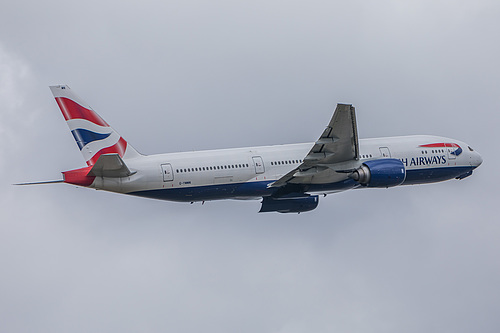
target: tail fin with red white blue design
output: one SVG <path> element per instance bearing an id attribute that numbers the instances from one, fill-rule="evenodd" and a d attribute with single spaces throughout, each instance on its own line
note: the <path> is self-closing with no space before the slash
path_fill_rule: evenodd
<path id="1" fill-rule="evenodd" d="M 141 155 L 105 121 L 84 101 L 79 97 L 66 85 L 50 86 L 50 88 L 73 136 L 88 166 L 93 166 L 102 154 L 117 154 L 124 159 L 140 156 Z"/>

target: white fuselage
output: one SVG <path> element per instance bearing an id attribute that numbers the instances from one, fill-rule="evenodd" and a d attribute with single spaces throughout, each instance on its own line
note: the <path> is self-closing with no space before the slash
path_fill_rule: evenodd
<path id="1" fill-rule="evenodd" d="M 91 187 L 104 190 L 160 199 L 178 201 L 197 201 L 232 198 L 239 199 L 259 198 L 272 194 L 274 190 L 269 185 L 300 165 L 314 143 L 304 143 L 269 146 L 172 153 L 136 157 L 126 161 L 128 167 L 135 173 L 128 177 L 116 178 L 96 177 Z M 436 182 L 465 176 L 482 163 L 481 156 L 464 143 L 453 139 L 434 136 L 413 136 L 391 137 L 359 140 L 359 160 L 351 162 L 345 169 L 359 167 L 363 162 L 391 157 L 402 161 L 406 169 L 406 181 L 402 184 L 414 184 Z M 331 193 L 361 186 L 337 170 L 329 169 L 312 177 L 306 192 L 313 193 Z M 460 153 L 456 153 L 457 148 L 438 144 L 451 142 L 460 147 Z"/>

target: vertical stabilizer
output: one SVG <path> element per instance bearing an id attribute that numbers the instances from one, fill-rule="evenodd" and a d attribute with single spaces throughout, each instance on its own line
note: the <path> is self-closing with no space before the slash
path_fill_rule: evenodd
<path id="1" fill-rule="evenodd" d="M 74 138 L 88 166 L 94 165 L 100 156 L 104 154 L 117 154 L 124 159 L 140 156 L 141 155 L 105 121 L 84 101 L 79 97 L 66 85 L 59 85 L 55 86 L 49 86 Z"/>

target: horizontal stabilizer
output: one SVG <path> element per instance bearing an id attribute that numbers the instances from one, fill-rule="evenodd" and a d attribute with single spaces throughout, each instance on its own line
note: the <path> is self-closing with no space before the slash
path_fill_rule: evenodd
<path id="1" fill-rule="evenodd" d="M 88 175 L 91 176 L 116 178 L 129 176 L 135 173 L 130 171 L 121 157 L 117 154 L 102 154 L 93 166 Z"/>
<path id="2" fill-rule="evenodd" d="M 22 183 L 12 184 L 15 185 L 32 185 L 47 184 L 62 183 L 65 181 L 63 180 L 54 180 L 52 181 L 48 181 L 32 182 Z"/>

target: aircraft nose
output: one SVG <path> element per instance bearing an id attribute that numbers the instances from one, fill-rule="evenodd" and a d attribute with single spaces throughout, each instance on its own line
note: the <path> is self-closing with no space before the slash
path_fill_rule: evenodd
<path id="1" fill-rule="evenodd" d="M 476 167 L 477 167 L 481 165 L 483 161 L 482 156 L 478 153 L 477 152 L 476 164 L 477 162 Z"/>
<path id="2" fill-rule="evenodd" d="M 482 157 L 479 153 L 474 151 L 474 153 L 471 161 L 471 165 L 475 168 L 479 167 L 482 163 L 483 161 Z"/>

